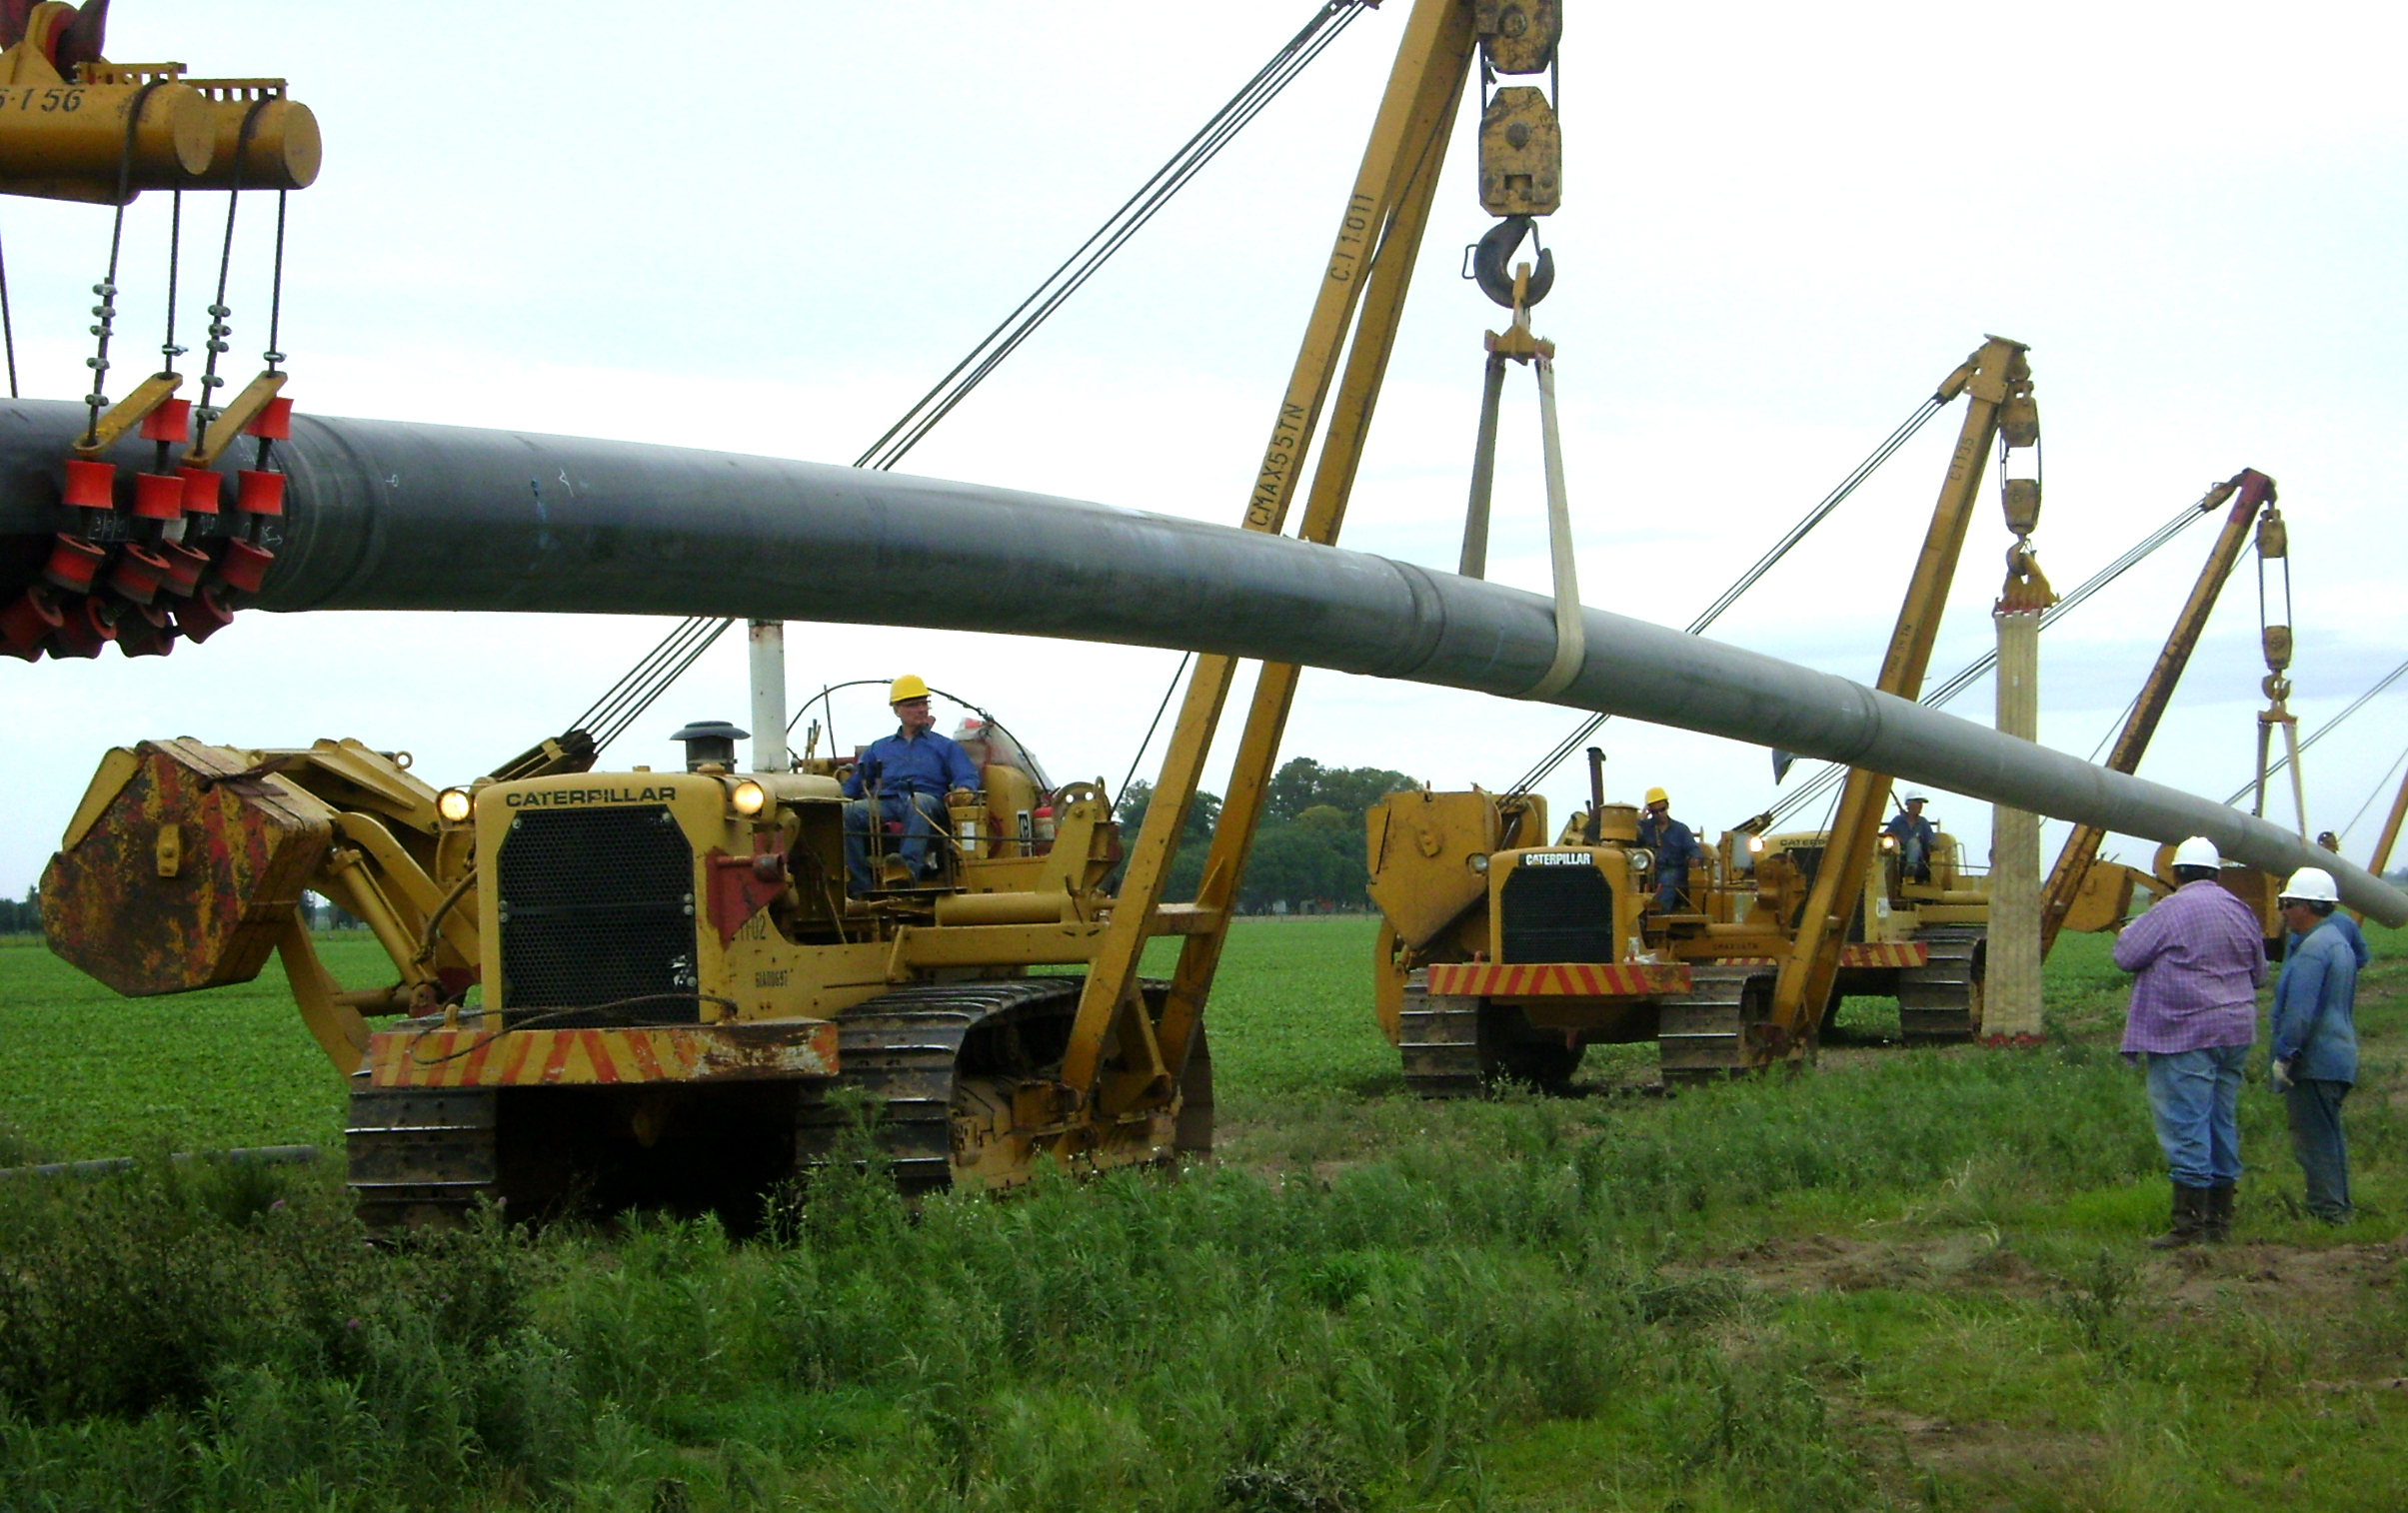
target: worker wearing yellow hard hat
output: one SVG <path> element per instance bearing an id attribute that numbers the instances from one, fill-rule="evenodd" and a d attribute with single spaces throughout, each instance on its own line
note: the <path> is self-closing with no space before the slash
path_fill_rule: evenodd
<path id="1" fill-rule="evenodd" d="M 1922 791 L 1909 791 L 1904 797 L 1901 809 L 1888 820 L 1882 830 L 1898 854 L 1901 878 L 1917 882 L 1930 882 L 1930 863 L 1937 837 L 1936 826 L 1923 814 L 1929 798 Z"/>
<path id="2" fill-rule="evenodd" d="M 1700 856 L 1700 848 L 1690 827 L 1670 815 L 1668 794 L 1662 786 L 1649 787 L 1644 794 L 1644 812 L 1637 826 L 1637 843 L 1653 853 L 1657 888 L 1656 899 L 1659 910 L 1668 913 L 1685 910 L 1689 867 Z"/>
<path id="3" fill-rule="evenodd" d="M 888 701 L 900 724 L 897 733 L 873 743 L 861 753 L 845 782 L 847 866 L 856 893 L 870 891 L 875 883 L 868 860 L 872 832 L 890 822 L 901 826 L 899 855 L 915 880 L 927 869 L 931 838 L 943 825 L 948 793 L 978 788 L 978 770 L 958 744 L 935 732 L 928 685 L 919 675 L 906 674 L 891 683 Z"/>

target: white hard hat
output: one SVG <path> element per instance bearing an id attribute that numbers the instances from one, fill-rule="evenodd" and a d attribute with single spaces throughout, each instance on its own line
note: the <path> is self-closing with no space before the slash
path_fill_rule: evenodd
<path id="1" fill-rule="evenodd" d="M 2178 868 L 2185 867 L 2220 868 L 2222 861 L 2217 845 L 2209 837 L 2193 836 L 2180 843 L 2174 851 L 2171 865 Z"/>
<path id="2" fill-rule="evenodd" d="M 1918 791 L 1911 791 L 1905 794 L 1904 803 L 1929 802 L 1928 794 Z"/>
<path id="3" fill-rule="evenodd" d="M 2281 899 L 2311 902 L 2338 903 L 2339 897 L 2335 880 L 2330 872 L 2320 867 L 2302 867 L 2292 874 L 2279 895 Z"/>

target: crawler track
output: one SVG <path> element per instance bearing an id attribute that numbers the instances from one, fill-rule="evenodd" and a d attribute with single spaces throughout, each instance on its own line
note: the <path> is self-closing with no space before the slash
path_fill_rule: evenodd
<path id="1" fill-rule="evenodd" d="M 1435 1098 L 1479 1096 L 1486 1076 L 1480 1045 L 1481 999 L 1473 997 L 1428 994 L 1425 971 L 1416 969 L 1408 974 L 1399 1015 L 1399 1047 L 1405 1086 L 1419 1096 Z"/>
<path id="2" fill-rule="evenodd" d="M 1666 1083 L 1709 1079 L 1762 1063 L 1762 1055 L 1749 1055 L 1748 1030 L 1761 1023 L 1770 1003 L 1774 974 L 1767 968 L 1754 964 L 1698 962 L 1691 965 L 1691 989 L 1686 993 L 1670 996 L 1661 1003 L 1658 1026 L 1659 1064 Z"/>
<path id="3" fill-rule="evenodd" d="M 1423 970 L 1409 972 L 1399 1011 L 1399 1046 L 1406 1088 L 1425 1098 L 1476 1097 L 1493 1081 L 1521 1083 L 1552 1094 L 1568 1091 L 1585 1047 L 1566 1043 L 1559 1032 L 1533 1030 L 1519 1009 L 1474 996 L 1429 995 Z"/>
<path id="4" fill-rule="evenodd" d="M 877 1144 L 905 1193 L 928 1192 L 951 1184 L 955 1154 L 953 1108 L 965 1045 L 976 1031 L 992 1053 L 1031 1068 L 1057 1058 L 1083 983 L 1073 976 L 913 985 L 880 995 L 838 1014 L 841 1075 L 832 1086 L 859 1089 L 874 1102 Z M 820 1083 L 804 1096 L 797 1113 L 796 1157 L 799 1168 L 841 1158 L 854 1115 Z"/>
<path id="5" fill-rule="evenodd" d="M 375 1089 L 366 1086 L 366 1073 L 359 1073 L 350 1101 L 346 1133 L 348 1177 L 360 1218 L 373 1232 L 405 1226 L 459 1224 L 480 1202 L 500 1199 L 498 1094 L 492 1089 L 421 1088 Z"/>
<path id="6" fill-rule="evenodd" d="M 1977 1039 L 1981 1031 L 1985 969 L 1986 930 L 1978 926 L 1937 926 L 1917 931 L 1914 938 L 1928 947 L 1928 964 L 1899 970 L 1897 991 L 1902 1039 L 1909 1044 L 1944 1044 Z"/>

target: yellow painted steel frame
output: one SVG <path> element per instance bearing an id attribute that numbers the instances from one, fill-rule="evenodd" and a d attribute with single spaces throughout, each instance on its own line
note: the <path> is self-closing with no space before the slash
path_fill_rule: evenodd
<path id="1" fill-rule="evenodd" d="M 1968 397 L 1968 410 L 1875 687 L 1909 701 L 1919 697 L 1938 626 L 1998 429 L 2001 409 L 2011 400 L 2029 401 L 2030 375 L 2023 344 L 1992 336 L 1939 388 L 1939 398 Z M 1768 1020 L 1772 1054 L 1802 1055 L 1811 1039 L 1838 970 L 1845 921 L 1853 912 L 1882 822 L 1881 799 L 1890 787 L 1889 775 L 1850 767 L 1831 829 L 1829 846 L 1816 873 L 1796 934 L 1781 967 Z"/>
<path id="2" fill-rule="evenodd" d="M 1313 437 L 1349 324 L 1355 329 L 1299 537 L 1325 545 L 1336 539 L 1395 333 L 1453 121 L 1475 49 L 1472 0 L 1416 0 L 1323 275 L 1322 283 L 1245 512 L 1244 529 L 1272 533 L 1283 530 L 1298 470 Z M 1117 905 L 1085 985 L 1062 1073 L 1065 1101 L 1111 1117 L 1172 1098 L 1224 942 L 1229 910 L 1261 810 L 1298 669 L 1273 663 L 1261 667 L 1220 815 L 1207 854 L 1197 904 L 1205 924 L 1187 938 L 1160 1020 L 1150 1020 L 1138 987 L 1139 961 L 1157 915 L 1173 855 L 1237 667 L 1234 658 L 1198 658 L 1154 791 L 1157 797 L 1133 849 Z M 1145 1058 L 1099 1085 L 1106 1047 L 1114 1041 L 1143 1050 Z"/>
<path id="3" fill-rule="evenodd" d="M 2248 540 L 2250 525 L 2259 510 L 2275 502 L 2274 481 L 2253 469 L 2246 469 L 2210 492 L 2198 506 L 2203 513 L 2232 498 L 2232 508 L 2105 763 L 2111 771 L 2134 772 L 2167 707 L 2207 621 Z M 2080 897 L 2105 835 L 2101 827 L 2077 824 L 2068 836 L 2041 892 L 2040 948 L 2044 959 Z M 2091 927 L 2103 928 L 2124 917 L 2120 907 L 2108 910 L 2088 909 L 2085 916 L 2101 921 Z M 2129 905 L 2130 883 L 2113 889 L 2118 903 Z"/>

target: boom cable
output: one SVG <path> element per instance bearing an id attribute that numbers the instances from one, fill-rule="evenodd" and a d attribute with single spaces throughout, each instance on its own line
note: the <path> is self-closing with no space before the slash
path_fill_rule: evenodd
<path id="1" fill-rule="evenodd" d="M 2045 630 L 2125 574 L 2208 513 L 2191 504 L 2041 614 L 2040 629 Z M 1768 810 L 1775 823 L 1798 810 L 1843 778 L 1847 768 L 1843 763 L 1826 763 Z M 1925 694 L 1917 703 L 1934 708 L 1943 706 L 1994 670 L 1998 656 L 1994 647 Z"/>
<path id="2" fill-rule="evenodd" d="M 2364 816 L 2373 803 L 2391 785 L 2393 774 L 2399 770 L 2403 761 L 2408 761 L 2408 749 L 2403 749 L 2400 756 L 2395 759 L 2385 771 L 2351 820 L 2336 833 L 2336 839 L 2346 839 L 2347 835 Z"/>
<path id="3" fill-rule="evenodd" d="M 2408 662 L 2403 662 L 2312 735 L 2300 743 L 2298 750 L 2301 755 L 2408 673 Z M 2229 806 L 2254 793 L 2257 784 L 2255 779 L 2238 789 L 2225 801 Z M 2289 764 L 2288 756 L 2274 759 L 2266 770 L 2269 778 Z"/>
<path id="4" fill-rule="evenodd" d="M 1376 0 L 1323 0 L 1310 19 L 1058 267 L 855 460 L 854 467 L 890 472 L 1085 284 Z M 640 718 L 734 621 L 697 616 L 675 629 L 572 726 L 594 732 L 598 751 Z M 606 710 L 617 723 L 607 736 L 592 725 Z M 710 627 L 698 646 L 693 643 L 698 627 Z"/>
<path id="5" fill-rule="evenodd" d="M 1685 628 L 1688 635 L 1701 634 L 1799 544 L 1945 405 L 1936 394 L 1925 401 L 1770 549 Z M 1514 783 L 1507 796 L 1521 796 L 1542 781 L 1573 754 L 1582 749 L 1611 716 L 1599 714 L 1589 718 L 1554 747 L 1540 761 Z"/>

